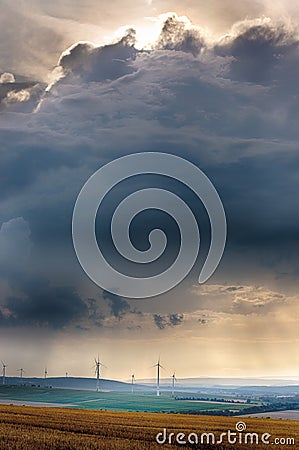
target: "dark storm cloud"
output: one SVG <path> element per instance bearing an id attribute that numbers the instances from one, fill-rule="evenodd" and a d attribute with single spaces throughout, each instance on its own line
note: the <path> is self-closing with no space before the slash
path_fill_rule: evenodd
<path id="1" fill-rule="evenodd" d="M 184 317 L 183 314 L 179 314 L 178 313 L 174 314 L 171 314 L 167 317 L 169 317 L 169 322 L 171 326 L 176 326 L 181 324 L 183 320 Z"/>
<path id="2" fill-rule="evenodd" d="M 128 302 L 122 298 L 115 294 L 105 291 L 103 293 L 103 298 L 109 302 L 109 305 L 111 309 L 111 314 L 115 317 L 116 317 L 120 319 L 129 311 L 130 311 L 130 306 Z"/>
<path id="3" fill-rule="evenodd" d="M 25 326 L 45 327 L 57 329 L 83 320 L 87 313 L 87 305 L 77 292 L 75 288 L 67 286 L 52 286 L 49 280 L 41 273 L 33 257 L 34 245 L 31 239 L 31 230 L 28 222 L 22 217 L 18 217 L 3 223 L 0 229 L 0 268 L 1 278 L 6 281 L 12 293 L 11 295 L 4 295 L 1 291 L 0 296 L 1 326 Z"/>
<path id="4" fill-rule="evenodd" d="M 285 32 L 263 25 L 261 29 L 249 24 L 233 37 L 220 44 L 215 52 L 202 48 L 203 42 L 197 33 L 190 35 L 182 25 L 170 20 L 164 33 L 164 40 L 159 49 L 148 52 L 137 52 L 134 48 L 134 33 L 130 33 L 118 43 L 100 47 L 85 43 L 75 45 L 61 57 L 60 64 L 64 75 L 44 97 L 37 112 L 33 114 L 3 113 L 1 124 L 2 156 L 1 167 L 1 221 L 13 228 L 11 221 L 21 217 L 24 221 L 14 233 L 23 239 L 24 249 L 33 244 L 32 260 L 26 260 L 21 269 L 19 254 L 12 246 L 11 271 L 3 265 L 2 275 L 15 290 L 5 303 L 15 323 L 28 322 L 56 327 L 69 325 L 88 309 L 90 323 L 101 326 L 107 315 L 90 303 L 86 306 L 77 288 L 90 288 L 90 284 L 80 267 L 72 250 L 71 223 L 73 206 L 83 184 L 93 172 L 105 163 L 119 156 L 139 151 L 164 151 L 186 157 L 203 169 L 218 189 L 227 213 L 229 232 L 225 266 L 235 259 L 236 271 L 229 274 L 244 283 L 248 274 L 247 267 L 242 266 L 250 253 L 252 260 L 251 276 L 260 277 L 259 268 L 286 273 L 299 271 L 297 254 L 294 243 L 299 242 L 297 197 L 299 169 L 298 142 L 299 137 L 296 72 L 288 69 L 298 67 L 297 42 Z M 140 314 L 122 298 L 105 293 L 111 315 L 117 319 L 131 313 Z M 179 325 L 183 319 L 179 314 L 168 315 L 170 298 L 162 313 L 154 316 L 155 325 L 160 329 Z M 44 288 L 23 288 L 24 279 L 31 279 L 29 268 L 42 274 L 50 283 Z M 239 313 L 270 308 L 262 302 L 248 304 L 243 298 L 234 303 L 234 310 Z M 51 284 L 64 286 L 62 278 L 68 278 L 71 288 L 53 288 Z M 47 323 L 46 316 L 50 305 L 54 312 Z M 92 291 L 85 297 L 96 296 Z M 27 228 L 31 234 L 28 242 Z M 60 320 L 59 305 L 62 309 Z"/>
<path id="5" fill-rule="evenodd" d="M 75 163 L 74 159 L 70 159 L 68 155 L 64 154 L 55 142 L 58 137 L 41 131 L 36 131 L 40 137 L 36 141 L 32 139 L 32 131 L 28 130 L 20 130 L 15 132 L 14 138 L 12 141 L 12 130 L 5 129 L 0 132 L 3 139 L 2 148 L 6 155 L 5 160 L 0 169 L 1 179 L 0 183 L 1 191 L 0 195 L 2 199 L 21 193 L 22 189 L 30 189 L 42 174 L 46 175 L 52 170 L 58 169 L 66 165 L 71 166 Z M 52 139 L 52 146 L 50 142 Z"/>
<path id="6" fill-rule="evenodd" d="M 1 327 L 4 323 L 5 325 L 6 320 L 2 312 L 0 310 L 0 325 Z"/>
<path id="7" fill-rule="evenodd" d="M 182 324 L 184 318 L 183 314 L 173 313 L 175 314 L 164 315 L 154 314 L 153 316 L 154 322 L 157 327 L 158 328 L 162 330 L 168 327 L 174 327 Z"/>
<path id="8" fill-rule="evenodd" d="M 16 265 L 22 265 L 27 262 L 29 257 L 31 244 L 30 241 L 30 235 L 31 233 L 29 225 L 24 219 L 23 217 L 17 217 L 7 222 L 2 224 L 0 228 L 0 263 L 1 269 L 14 267 Z"/>
<path id="9" fill-rule="evenodd" d="M 76 320 L 81 320 L 85 315 L 87 311 L 87 307 L 85 303 L 71 287 L 52 287 L 47 285 L 41 286 L 35 281 L 32 286 L 25 287 L 25 296 L 21 297 L 16 297 L 12 296 L 7 299 L 4 306 L 7 310 L 7 325 L 12 324 L 18 326 L 32 326 L 47 327 L 57 329 L 61 328 L 71 323 Z"/>
<path id="10" fill-rule="evenodd" d="M 98 327 L 102 327 L 105 316 L 102 311 L 99 310 L 99 303 L 96 299 L 92 298 L 88 298 L 86 302 L 88 310 L 88 315 L 89 323 L 91 323 L 95 326 Z"/>
<path id="11" fill-rule="evenodd" d="M 163 316 L 156 314 L 153 315 L 154 322 L 157 327 L 162 330 L 163 329 L 167 326 L 167 322 L 165 318 Z"/>

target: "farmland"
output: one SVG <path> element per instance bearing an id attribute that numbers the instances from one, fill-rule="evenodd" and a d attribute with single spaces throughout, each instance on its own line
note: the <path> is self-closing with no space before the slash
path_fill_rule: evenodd
<path id="1" fill-rule="evenodd" d="M 241 412 L 245 405 L 237 403 L 205 402 L 194 402 L 186 400 L 176 400 L 166 393 L 160 397 L 157 397 L 151 393 L 147 394 L 108 392 L 100 392 L 76 390 L 64 389 L 53 389 L 41 387 L 0 386 L 0 402 L 8 403 L 14 401 L 23 402 L 24 404 L 39 403 L 42 405 L 61 406 L 75 408 L 94 410 L 109 410 L 147 412 L 188 413 L 220 413 L 228 410 L 237 412 Z"/>
<path id="2" fill-rule="evenodd" d="M 37 408 L 22 406 L 8 406 L 0 405 L 0 450 L 12 449 L 17 450 L 29 450 L 33 449 L 46 450 L 66 450 L 72 449 L 93 450 L 97 449 L 106 450 L 155 450 L 161 448 L 169 449 L 182 448 L 200 448 L 206 450 L 217 447 L 221 450 L 229 450 L 233 448 L 239 450 L 247 448 L 243 443 L 232 445 L 225 440 L 219 445 L 212 445 L 205 442 L 197 446 L 187 444 L 183 446 L 175 443 L 172 437 L 171 444 L 159 445 L 156 441 L 156 435 L 166 429 L 169 437 L 169 432 L 177 433 L 182 432 L 187 436 L 191 433 L 214 433 L 217 439 L 221 433 L 230 430 L 235 431 L 238 418 L 187 415 L 175 414 L 133 413 L 83 410 L 79 409 Z M 270 433 L 269 441 L 274 443 L 276 439 L 285 440 L 290 437 L 295 440 L 287 445 L 276 444 L 275 449 L 296 448 L 296 442 L 299 442 L 299 427 L 297 421 L 290 421 L 270 419 L 258 419 L 246 418 L 246 432 L 242 432 L 242 437 L 247 432 L 257 433 L 259 437 L 264 433 Z M 269 448 L 269 445 L 259 443 L 258 448 L 262 449 Z M 249 443 L 248 448 L 256 448 L 258 447 Z"/>

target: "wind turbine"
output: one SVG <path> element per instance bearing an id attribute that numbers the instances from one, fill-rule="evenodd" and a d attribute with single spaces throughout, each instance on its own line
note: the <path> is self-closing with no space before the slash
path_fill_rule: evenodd
<path id="1" fill-rule="evenodd" d="M 22 380 L 23 376 L 23 373 L 25 373 L 25 370 L 23 368 L 19 368 L 21 369 L 16 370 L 20 372 L 20 377 Z"/>
<path id="2" fill-rule="evenodd" d="M 44 374 L 44 379 L 46 380 L 48 374 L 47 367 L 45 367 Z"/>
<path id="3" fill-rule="evenodd" d="M 176 396 L 175 395 L 175 382 L 177 381 L 176 378 L 175 374 L 174 372 L 171 378 L 172 378 L 172 397 Z"/>
<path id="4" fill-rule="evenodd" d="M 2 383 L 4 386 L 5 382 L 6 374 L 6 369 L 7 365 L 2 361 L 1 360 L 2 366 Z"/>
<path id="5" fill-rule="evenodd" d="M 100 371 L 101 366 L 106 367 L 105 365 L 101 363 L 99 359 L 99 354 L 96 360 L 96 358 L 94 359 L 96 364 L 92 367 L 95 367 L 95 372 L 97 381 L 96 386 L 96 390 L 98 393 L 99 389 Z"/>
<path id="6" fill-rule="evenodd" d="M 131 385 L 132 395 L 134 392 L 134 386 L 135 380 L 135 376 L 136 375 L 132 374 L 131 379 Z"/>
<path id="7" fill-rule="evenodd" d="M 156 367 L 157 367 L 157 396 L 160 396 L 160 368 L 164 368 L 163 367 L 160 363 L 160 356 L 156 365 L 153 366 Z"/>

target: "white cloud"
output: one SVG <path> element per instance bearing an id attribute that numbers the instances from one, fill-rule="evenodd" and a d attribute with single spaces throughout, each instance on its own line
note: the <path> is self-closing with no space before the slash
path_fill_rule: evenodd
<path id="1" fill-rule="evenodd" d="M 15 82 L 15 78 L 13 74 L 8 72 L 5 72 L 0 75 L 0 84 L 10 83 L 14 83 Z"/>
<path id="2" fill-rule="evenodd" d="M 12 91 L 8 92 L 7 97 L 6 95 L 5 101 L 6 103 L 25 102 L 29 100 L 30 98 L 30 94 L 29 90 L 23 89 L 19 91 Z"/>
<path id="3" fill-rule="evenodd" d="M 288 297 L 284 294 L 271 290 L 265 286 L 247 285 L 234 285 L 230 286 L 226 285 L 216 285 L 208 284 L 198 287 L 194 286 L 190 293 L 199 297 L 200 304 L 203 309 L 209 309 L 212 311 L 216 311 L 231 314 L 240 314 L 244 315 L 251 314 L 266 315 L 270 312 L 275 310 L 279 311 L 280 308 L 288 302 Z"/>

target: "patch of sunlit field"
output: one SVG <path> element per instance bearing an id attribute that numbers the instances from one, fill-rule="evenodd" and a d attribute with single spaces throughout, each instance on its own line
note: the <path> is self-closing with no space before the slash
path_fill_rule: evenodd
<path id="1" fill-rule="evenodd" d="M 140 450 L 190 448 L 230 450 L 233 448 L 239 450 L 248 448 L 255 449 L 265 449 L 274 446 L 265 444 L 254 445 L 234 444 L 223 443 L 214 445 L 205 443 L 196 445 L 192 444 L 181 445 L 174 442 L 161 445 L 156 442 L 156 435 L 166 427 L 168 434 L 181 432 L 187 435 L 192 432 L 198 433 L 211 432 L 218 436 L 229 429 L 236 432 L 236 424 L 240 418 L 204 416 L 197 416 L 173 414 L 95 411 L 84 410 L 4 405 L 0 405 L 0 450 L 12 449 L 17 450 L 51 450 L 55 449 L 68 450 L 72 449 L 131 450 Z M 273 419 L 261 419 L 248 418 L 243 419 L 247 426 L 246 432 L 265 433 L 271 434 L 270 442 L 277 438 L 294 438 L 295 445 L 276 445 L 274 449 L 299 448 L 299 422 Z"/>

